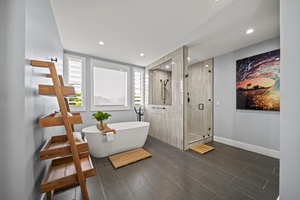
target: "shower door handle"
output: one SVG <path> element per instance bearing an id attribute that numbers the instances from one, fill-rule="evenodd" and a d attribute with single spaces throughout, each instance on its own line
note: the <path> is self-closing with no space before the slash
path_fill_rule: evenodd
<path id="1" fill-rule="evenodd" d="M 201 103 L 199 104 L 198 105 L 198 109 L 200 110 L 204 110 L 204 105 L 205 104 Z"/>

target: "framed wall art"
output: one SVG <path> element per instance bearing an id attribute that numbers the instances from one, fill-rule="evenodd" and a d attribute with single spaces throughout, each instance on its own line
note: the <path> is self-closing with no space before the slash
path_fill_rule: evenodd
<path id="1" fill-rule="evenodd" d="M 249 57 L 241 59 L 236 61 L 236 108 L 240 109 L 263 110 L 280 111 L 280 49 L 276 50 Z"/>

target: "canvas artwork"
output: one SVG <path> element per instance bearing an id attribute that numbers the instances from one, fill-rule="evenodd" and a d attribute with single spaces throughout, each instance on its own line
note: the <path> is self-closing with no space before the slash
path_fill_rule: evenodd
<path id="1" fill-rule="evenodd" d="M 236 61 L 236 87 L 237 109 L 265 110 L 278 111 L 280 110 L 280 49 L 276 50 L 257 55 L 242 59 Z"/>

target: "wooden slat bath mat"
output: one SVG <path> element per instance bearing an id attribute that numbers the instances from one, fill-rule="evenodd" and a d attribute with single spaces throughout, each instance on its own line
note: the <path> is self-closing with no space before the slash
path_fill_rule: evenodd
<path id="1" fill-rule="evenodd" d="M 214 149 L 214 147 L 203 144 L 198 144 L 200 145 L 197 145 L 189 148 L 192 150 L 198 153 L 203 154 L 204 154 Z"/>
<path id="2" fill-rule="evenodd" d="M 115 169 L 116 169 L 134 162 L 147 158 L 152 156 L 150 153 L 141 148 L 137 148 L 139 149 L 136 149 L 125 152 L 111 156 L 109 158 Z"/>

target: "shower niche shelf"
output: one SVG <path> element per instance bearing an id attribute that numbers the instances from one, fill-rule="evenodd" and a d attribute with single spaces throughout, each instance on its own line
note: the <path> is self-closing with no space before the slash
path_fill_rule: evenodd
<path id="1" fill-rule="evenodd" d="M 45 85 L 39 85 L 39 94 L 45 95 L 56 96 L 59 106 L 61 114 L 61 117 L 54 117 L 56 113 L 52 113 L 44 116 L 39 119 L 39 126 L 42 128 L 56 126 L 65 126 L 66 135 L 53 136 L 49 139 L 40 152 L 40 160 L 52 159 L 51 163 L 47 171 L 41 184 L 41 192 L 46 194 L 47 200 L 51 200 L 54 192 L 56 190 L 64 189 L 79 184 L 81 189 L 82 199 L 87 200 L 89 199 L 86 184 L 86 178 L 95 176 L 95 172 L 88 150 L 88 145 L 86 140 L 80 143 L 76 143 L 73 135 L 74 129 L 73 124 L 82 124 L 82 119 L 79 113 L 71 112 L 72 116 L 68 115 L 70 111 L 68 101 L 64 96 L 75 95 L 75 89 L 72 87 L 65 87 L 63 81 L 62 76 L 58 75 L 57 74 L 54 63 L 34 60 L 32 60 L 30 65 L 37 67 L 48 68 L 51 73 L 46 75 L 47 77 L 52 79 L 53 86 Z"/>
<path id="2" fill-rule="evenodd" d="M 172 60 L 169 60 L 156 66 L 150 69 L 149 70 L 149 104 L 152 105 L 172 105 L 172 67 L 173 63 Z"/>
<path id="3" fill-rule="evenodd" d="M 66 135 L 60 135 L 58 136 L 52 136 L 43 147 L 41 151 L 40 152 L 40 159 L 43 160 L 65 156 L 72 154 L 70 147 L 70 145 L 68 139 Z M 78 153 L 84 152 L 88 151 L 88 144 L 85 138 L 83 138 L 83 142 L 75 142 Z"/>

